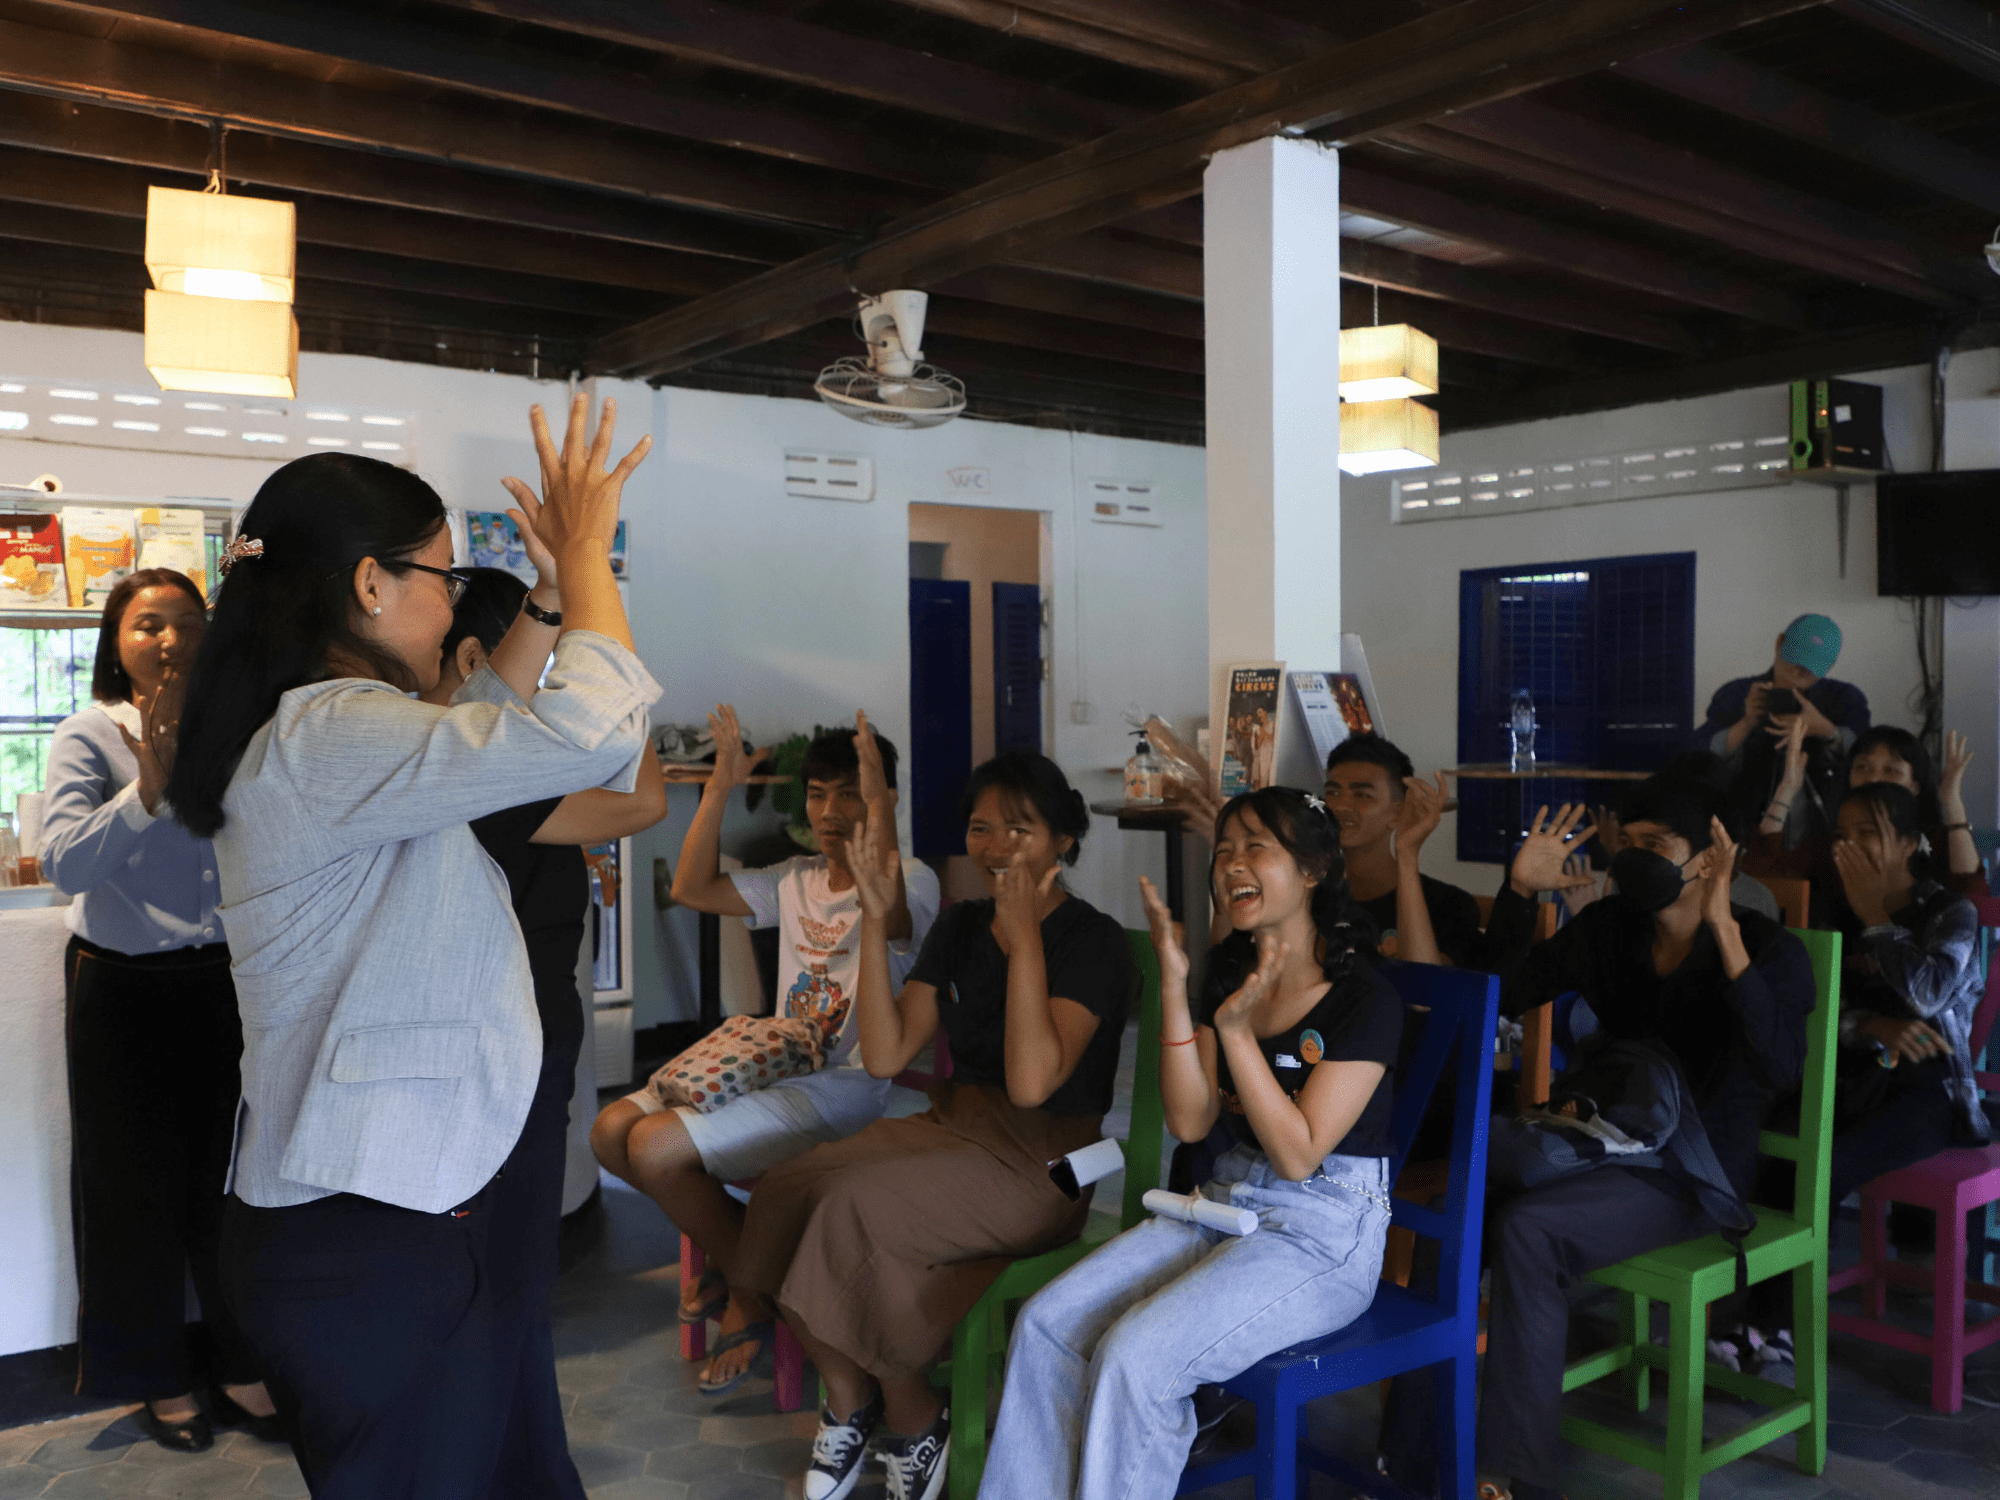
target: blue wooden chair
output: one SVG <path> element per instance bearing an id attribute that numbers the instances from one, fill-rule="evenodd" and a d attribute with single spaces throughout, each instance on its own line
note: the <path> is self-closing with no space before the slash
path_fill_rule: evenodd
<path id="1" fill-rule="evenodd" d="M 1414 1059 L 1398 1079 L 1393 1131 L 1397 1149 L 1390 1180 L 1400 1169 L 1434 1089 L 1448 1064 L 1454 1068 L 1457 1108 L 1444 1206 L 1436 1211 L 1399 1198 L 1393 1205 L 1393 1222 L 1441 1243 L 1436 1293 L 1428 1296 L 1384 1281 L 1364 1316 L 1333 1336 L 1277 1353 L 1227 1383 L 1230 1392 L 1255 1402 L 1258 1418 L 1256 1447 L 1188 1468 L 1178 1490 L 1185 1495 L 1252 1473 L 1259 1500 L 1291 1500 L 1306 1492 L 1305 1471 L 1314 1468 L 1367 1495 L 1396 1496 L 1403 1493 L 1375 1472 L 1299 1440 L 1299 1408 L 1318 1398 L 1429 1366 L 1436 1378 L 1440 1492 L 1453 1498 L 1472 1495 L 1479 1258 L 1499 981 L 1492 976 L 1428 965 L 1390 964 L 1383 969 L 1425 1030 Z"/>

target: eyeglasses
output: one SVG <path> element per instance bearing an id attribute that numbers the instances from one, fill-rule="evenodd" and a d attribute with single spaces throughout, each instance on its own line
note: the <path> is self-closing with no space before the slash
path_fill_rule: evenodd
<path id="1" fill-rule="evenodd" d="M 473 575 L 471 570 L 458 568 L 444 569 L 402 560 L 384 561 L 383 566 L 395 569 L 410 569 L 435 575 L 446 580 L 449 604 L 455 608 L 472 581 Z"/>

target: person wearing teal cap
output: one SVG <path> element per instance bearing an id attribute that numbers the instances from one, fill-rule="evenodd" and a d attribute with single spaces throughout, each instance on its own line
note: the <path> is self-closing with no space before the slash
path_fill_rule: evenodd
<path id="1" fill-rule="evenodd" d="M 1784 818 L 1784 842 L 1788 848 L 1814 833 L 1829 831 L 1848 750 L 1872 722 L 1867 699 L 1858 686 L 1829 677 L 1842 649 L 1839 625 L 1824 615 L 1808 613 L 1795 618 L 1777 638 L 1772 666 L 1763 673 L 1730 681 L 1715 691 L 1696 744 L 1723 757 L 1732 775 L 1732 798 L 1747 827 L 1755 825 L 1769 811 Z M 1804 792 L 1786 808 L 1770 805 L 1784 768 L 1786 743 L 1796 733 L 1808 757 Z"/>

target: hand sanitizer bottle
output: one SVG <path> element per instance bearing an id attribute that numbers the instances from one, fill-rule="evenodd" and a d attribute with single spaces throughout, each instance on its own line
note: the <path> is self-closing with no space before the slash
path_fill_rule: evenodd
<path id="1" fill-rule="evenodd" d="M 1135 731 L 1138 743 L 1124 770 L 1124 795 L 1127 804 L 1158 804 L 1163 801 L 1162 782 L 1162 768 L 1143 731 Z"/>

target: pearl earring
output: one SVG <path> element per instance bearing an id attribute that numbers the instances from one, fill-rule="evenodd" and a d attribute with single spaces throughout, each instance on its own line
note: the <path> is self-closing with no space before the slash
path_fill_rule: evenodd
<path id="1" fill-rule="evenodd" d="M 379 616 L 382 612 L 380 606 L 375 606 L 372 611 L 373 616 Z"/>

